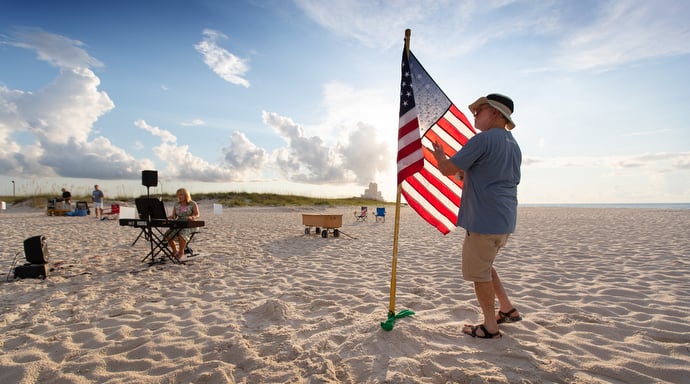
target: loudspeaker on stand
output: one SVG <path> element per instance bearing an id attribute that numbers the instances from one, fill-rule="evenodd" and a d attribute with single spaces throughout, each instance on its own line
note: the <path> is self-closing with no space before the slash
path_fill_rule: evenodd
<path id="1" fill-rule="evenodd" d="M 142 185 L 148 187 L 156 187 L 158 183 L 158 174 L 156 170 L 143 170 L 142 173 Z"/>
<path id="2" fill-rule="evenodd" d="M 47 243 L 45 236 L 40 235 L 27 238 L 24 242 L 24 250 L 26 259 L 28 263 L 33 264 L 44 264 L 48 263 L 49 256 L 48 252 Z"/>

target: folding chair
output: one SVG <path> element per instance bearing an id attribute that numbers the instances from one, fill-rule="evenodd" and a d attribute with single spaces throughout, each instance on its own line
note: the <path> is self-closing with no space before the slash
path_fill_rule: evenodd
<path id="1" fill-rule="evenodd" d="M 114 220 L 118 219 L 120 212 L 120 205 L 118 204 L 111 204 L 110 209 L 105 209 L 103 210 L 101 220 Z"/>
<path id="2" fill-rule="evenodd" d="M 378 207 L 376 208 L 375 219 L 377 223 L 381 218 L 382 222 L 385 222 L 385 207 Z"/>
<path id="3" fill-rule="evenodd" d="M 366 222 L 368 208 L 366 206 L 362 206 L 360 211 L 359 213 L 355 211 L 354 214 L 355 218 L 357 223 L 359 221 Z"/>

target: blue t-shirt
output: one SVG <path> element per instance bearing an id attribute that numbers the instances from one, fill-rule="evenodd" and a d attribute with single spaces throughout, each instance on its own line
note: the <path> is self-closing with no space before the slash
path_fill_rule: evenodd
<path id="1" fill-rule="evenodd" d="M 92 193 L 92 198 L 94 203 L 101 203 L 104 196 L 104 193 L 100 190 L 94 190 Z"/>
<path id="2" fill-rule="evenodd" d="M 457 225 L 469 231 L 485 234 L 506 234 L 515 232 L 517 214 L 517 186 L 521 178 L 520 168 L 522 157 L 520 147 L 509 130 L 493 128 L 472 137 L 450 160 L 464 172 L 464 185 Z"/>

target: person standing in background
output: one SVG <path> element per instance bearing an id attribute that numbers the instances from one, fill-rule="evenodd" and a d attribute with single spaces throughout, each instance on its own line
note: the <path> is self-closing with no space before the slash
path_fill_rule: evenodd
<path id="1" fill-rule="evenodd" d="M 62 188 L 62 198 L 65 203 L 69 205 L 70 203 L 71 205 L 71 193 L 66 188 Z"/>
<path id="2" fill-rule="evenodd" d="M 94 205 L 95 213 L 95 217 L 98 219 L 102 217 L 103 213 L 104 193 L 99 189 L 99 185 L 94 185 L 94 190 L 92 193 L 92 197 Z"/>

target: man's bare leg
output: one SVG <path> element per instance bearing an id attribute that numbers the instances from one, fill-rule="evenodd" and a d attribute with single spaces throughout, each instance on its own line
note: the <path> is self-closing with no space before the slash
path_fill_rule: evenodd
<path id="1" fill-rule="evenodd" d="M 493 334 L 498 332 L 498 326 L 495 315 L 495 304 L 494 306 L 495 297 L 493 285 L 493 282 L 489 281 L 490 282 L 474 282 L 476 296 L 483 313 L 484 320 L 483 324 L 487 331 Z M 463 332 L 467 333 L 471 333 L 471 325 L 467 325 L 463 328 Z M 477 335 L 481 337 L 485 335 Z M 483 332 L 480 329 L 479 332 Z"/>
<path id="2" fill-rule="evenodd" d="M 499 312 L 507 313 L 513 309 L 514 307 L 507 294 L 498 274 L 496 270 L 492 266 L 492 281 L 493 289 L 497 298 L 499 302 Z M 517 310 L 509 315 L 516 318 L 521 315 Z M 493 315 L 498 317 L 498 314 Z"/>

